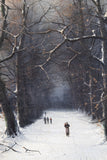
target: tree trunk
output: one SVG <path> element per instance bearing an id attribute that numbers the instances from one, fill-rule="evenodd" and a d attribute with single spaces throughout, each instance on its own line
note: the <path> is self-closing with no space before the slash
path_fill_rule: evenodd
<path id="1" fill-rule="evenodd" d="M 107 39 L 106 41 L 107 36 L 107 32 L 106 25 L 103 18 L 102 17 L 103 13 L 101 5 L 101 0 L 97 0 L 97 5 L 98 13 L 100 24 L 100 28 L 101 36 L 105 38 L 105 39 L 102 43 L 103 51 L 102 56 L 103 62 L 104 60 L 103 73 L 103 82 L 104 90 L 103 99 L 106 95 L 107 96 Z M 107 98 L 103 101 L 104 110 L 105 118 L 104 125 L 105 133 L 106 141 L 107 139 Z"/>
<path id="2" fill-rule="evenodd" d="M 103 96 L 104 102 L 103 100 L 104 111 L 105 119 L 104 126 L 106 139 L 107 141 L 107 98 L 104 97 L 107 97 L 107 41 L 105 41 L 104 44 L 104 70 L 103 68 L 104 71 L 103 76 L 103 80 L 104 92 Z M 107 36 L 107 33 L 106 34 Z"/>
<path id="3" fill-rule="evenodd" d="M 4 115 L 6 123 L 6 134 L 13 137 L 16 135 L 17 135 L 18 131 L 18 127 L 17 122 L 15 118 L 14 114 L 10 105 L 9 102 L 8 98 L 7 98 L 5 85 L 1 79 L 0 80 L 0 103 L 2 104 L 2 108 Z"/>

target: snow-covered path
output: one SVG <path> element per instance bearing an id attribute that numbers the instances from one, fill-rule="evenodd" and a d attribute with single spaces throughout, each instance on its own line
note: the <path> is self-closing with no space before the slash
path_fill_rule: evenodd
<path id="1" fill-rule="evenodd" d="M 13 142 L 17 142 L 17 143 L 14 147 L 14 149 L 19 152 L 15 152 L 11 150 L 3 153 L 0 153 L 0 160 L 12 160 L 10 159 L 19 160 L 107 160 L 107 143 L 103 143 L 104 137 L 103 133 L 103 129 L 101 125 L 94 124 L 90 123 L 90 119 L 84 114 L 78 112 L 64 111 L 47 111 L 47 115 L 48 117 L 52 117 L 54 123 L 50 124 L 44 124 L 43 119 L 38 120 L 33 124 L 21 130 L 23 134 L 18 137 L 14 139 L 0 137 L 0 141 L 8 145 L 11 144 L 11 145 L 15 143 Z M 64 122 L 68 121 L 71 127 L 70 128 L 70 135 L 68 138 L 65 134 Z M 24 147 L 28 149 L 32 150 L 32 151 L 26 152 L 24 148 Z M 32 152 L 34 151 L 33 150 L 37 150 L 37 152 Z"/>

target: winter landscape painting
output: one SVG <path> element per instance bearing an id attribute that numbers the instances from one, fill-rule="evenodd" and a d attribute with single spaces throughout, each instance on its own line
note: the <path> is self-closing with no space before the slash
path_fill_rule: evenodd
<path id="1" fill-rule="evenodd" d="M 107 4 L 106 0 L 0 0 L 0 159 L 3 160 L 65 160 L 107 160 Z"/>

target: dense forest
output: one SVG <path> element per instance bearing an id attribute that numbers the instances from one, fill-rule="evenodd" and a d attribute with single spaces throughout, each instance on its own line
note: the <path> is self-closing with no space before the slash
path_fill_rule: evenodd
<path id="1" fill-rule="evenodd" d="M 16 135 L 19 130 L 15 115 L 18 114 L 19 124 L 22 128 L 23 127 L 34 122 L 39 117 L 45 109 L 52 108 L 69 108 L 73 110 L 80 110 L 87 113 L 87 115 L 91 115 L 93 120 L 104 122 L 105 136 L 107 140 L 107 8 L 106 0 L 56 0 L 0 0 L 0 44 L 0 99 L 1 109 L 3 112 L 5 117 L 7 130 L 5 131 L 9 135 Z"/>

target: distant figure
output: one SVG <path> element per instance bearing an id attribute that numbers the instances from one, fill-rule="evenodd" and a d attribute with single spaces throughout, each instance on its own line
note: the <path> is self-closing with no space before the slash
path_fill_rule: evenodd
<path id="1" fill-rule="evenodd" d="M 52 118 L 50 118 L 50 122 L 52 125 Z"/>
<path id="2" fill-rule="evenodd" d="M 70 134 L 69 129 L 70 126 L 67 121 L 64 125 L 66 133 L 66 136 L 70 136 L 68 135 Z"/>
<path id="3" fill-rule="evenodd" d="M 44 122 L 46 125 L 46 117 L 44 117 Z"/>
<path id="4" fill-rule="evenodd" d="M 45 115 L 46 118 L 46 112 L 44 113 Z"/>
<path id="5" fill-rule="evenodd" d="M 49 118 L 47 116 L 47 122 L 49 125 Z"/>

